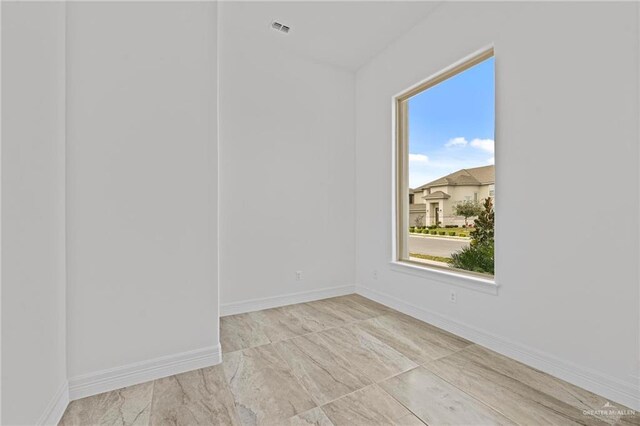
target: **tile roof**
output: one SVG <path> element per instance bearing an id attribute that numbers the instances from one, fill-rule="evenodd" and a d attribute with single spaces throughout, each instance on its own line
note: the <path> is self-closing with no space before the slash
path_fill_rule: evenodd
<path id="1" fill-rule="evenodd" d="M 422 198 L 426 200 L 437 199 L 446 199 L 450 198 L 450 195 L 445 193 L 442 191 L 436 191 L 423 197 Z"/>
<path id="2" fill-rule="evenodd" d="M 491 184 L 495 183 L 495 165 L 490 165 L 481 167 L 465 169 L 460 170 L 428 183 L 417 188 L 413 191 L 417 191 L 432 187 L 452 185 L 450 186 L 471 185 L 476 185 Z"/>

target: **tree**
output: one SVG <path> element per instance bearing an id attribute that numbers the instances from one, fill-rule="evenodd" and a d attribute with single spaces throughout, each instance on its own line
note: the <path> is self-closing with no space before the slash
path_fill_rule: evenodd
<path id="1" fill-rule="evenodd" d="M 422 226 L 423 226 L 424 215 L 420 215 L 416 217 L 414 221 L 415 221 L 415 227 L 418 228 Z"/>
<path id="2" fill-rule="evenodd" d="M 484 201 L 482 208 L 475 222 L 475 229 L 471 232 L 472 244 L 481 244 L 490 243 L 493 247 L 494 239 L 495 215 L 491 197 L 487 197 Z"/>
<path id="3" fill-rule="evenodd" d="M 465 220 L 465 227 L 469 226 L 468 225 L 468 218 L 478 216 L 482 212 L 482 208 L 477 202 L 473 201 L 467 201 L 469 200 L 456 204 L 454 207 L 454 214 L 457 216 L 463 216 Z"/>
<path id="4" fill-rule="evenodd" d="M 478 217 L 475 221 L 475 228 L 471 233 L 472 240 L 470 245 L 451 255 L 452 260 L 451 265 L 456 268 L 483 273 L 494 274 L 494 235 L 495 215 L 491 198 L 487 198 L 484 202 Z"/>

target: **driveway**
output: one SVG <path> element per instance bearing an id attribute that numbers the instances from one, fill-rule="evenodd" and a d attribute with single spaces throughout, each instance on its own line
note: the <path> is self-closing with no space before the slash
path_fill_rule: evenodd
<path id="1" fill-rule="evenodd" d="M 434 256 L 446 257 L 450 257 L 452 253 L 457 251 L 469 245 L 469 241 L 454 239 L 450 239 L 434 237 L 411 236 L 410 234 L 408 242 L 408 249 L 410 253 L 417 253 L 426 254 Z"/>

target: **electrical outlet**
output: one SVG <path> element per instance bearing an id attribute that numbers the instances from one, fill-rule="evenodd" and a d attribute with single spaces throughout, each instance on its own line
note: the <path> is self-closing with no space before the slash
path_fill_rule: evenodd
<path id="1" fill-rule="evenodd" d="M 376 280 L 378 279 L 378 274 L 377 270 L 374 270 L 373 273 L 373 279 Z"/>
<path id="2" fill-rule="evenodd" d="M 296 280 L 298 281 L 302 280 L 302 271 L 296 271 Z"/>
<path id="3" fill-rule="evenodd" d="M 456 303 L 457 301 L 457 296 L 455 291 L 450 291 L 450 295 L 449 299 L 451 303 Z"/>

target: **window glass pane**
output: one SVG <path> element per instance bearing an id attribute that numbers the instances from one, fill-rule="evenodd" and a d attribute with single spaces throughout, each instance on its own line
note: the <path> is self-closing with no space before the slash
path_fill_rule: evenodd
<path id="1" fill-rule="evenodd" d="M 408 190 L 412 202 L 408 206 L 408 217 L 405 260 L 446 268 L 453 268 L 494 275 L 493 207 L 495 203 L 495 136 L 494 132 L 495 110 L 494 58 L 491 57 L 409 98 L 407 104 L 405 152 L 408 156 Z"/>

